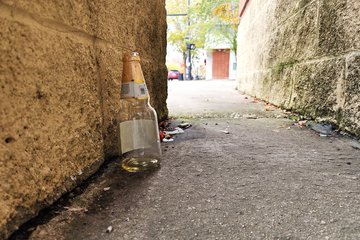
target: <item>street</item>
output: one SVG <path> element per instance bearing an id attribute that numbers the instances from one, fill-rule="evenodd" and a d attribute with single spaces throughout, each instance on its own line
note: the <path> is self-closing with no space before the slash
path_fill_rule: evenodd
<path id="1" fill-rule="evenodd" d="M 193 125 L 182 134 L 176 135 L 173 142 L 162 144 L 163 155 L 161 168 L 153 172 L 141 174 L 129 174 L 120 169 L 118 159 L 109 161 L 97 175 L 71 193 L 17 234 L 12 239 L 62 239 L 205 239 L 360 239 L 360 233 L 360 151 L 356 148 L 352 139 L 336 134 L 329 136 L 321 136 L 316 132 L 289 119 L 284 111 L 237 92 L 234 81 L 170 81 L 168 107 L 175 126 L 182 121 L 188 121 Z"/>

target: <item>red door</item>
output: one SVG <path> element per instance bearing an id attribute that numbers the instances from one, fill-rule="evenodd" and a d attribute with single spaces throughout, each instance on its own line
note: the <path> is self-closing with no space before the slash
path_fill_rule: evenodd
<path id="1" fill-rule="evenodd" d="M 228 79 L 229 77 L 229 67 L 230 51 L 226 49 L 215 49 L 217 50 L 213 50 L 213 55 L 212 74 L 212 78 L 215 79 Z"/>

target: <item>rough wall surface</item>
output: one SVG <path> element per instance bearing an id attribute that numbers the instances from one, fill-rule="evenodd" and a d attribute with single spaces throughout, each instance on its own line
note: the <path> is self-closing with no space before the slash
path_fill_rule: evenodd
<path id="1" fill-rule="evenodd" d="M 167 114 L 166 102 L 167 92 L 165 57 L 166 45 L 166 17 L 164 0 L 111 1 L 107 0 L 92 1 L 80 0 L 50 1 L 0 0 L 0 94 L 2 99 L 0 105 L 0 239 L 4 239 L 22 223 L 36 214 L 43 207 L 50 204 L 81 181 L 96 171 L 105 158 L 117 154 L 117 114 L 121 111 L 120 90 L 122 71 L 122 56 L 124 52 L 135 50 L 139 51 L 143 60 L 142 64 L 152 101 L 161 118 Z"/>
<path id="2" fill-rule="evenodd" d="M 344 128 L 360 136 L 360 5 L 360 1 L 353 0 L 251 0 L 240 22 L 238 38 L 238 88 L 242 91 L 281 106 L 315 117 L 324 118 L 335 122 Z"/>

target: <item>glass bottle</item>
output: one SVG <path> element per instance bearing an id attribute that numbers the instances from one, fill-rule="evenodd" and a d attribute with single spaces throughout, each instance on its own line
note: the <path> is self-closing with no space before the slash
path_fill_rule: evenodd
<path id="1" fill-rule="evenodd" d="M 123 156 L 122 164 L 122 168 L 129 172 L 138 172 L 160 167 L 160 162 L 161 152 L 158 125 L 157 116 L 155 111 L 151 106 L 149 102 L 149 96 L 145 81 L 141 67 L 139 54 L 135 52 L 124 54 L 123 61 L 123 73 L 121 95 L 123 109 L 120 114 L 120 149 Z"/>

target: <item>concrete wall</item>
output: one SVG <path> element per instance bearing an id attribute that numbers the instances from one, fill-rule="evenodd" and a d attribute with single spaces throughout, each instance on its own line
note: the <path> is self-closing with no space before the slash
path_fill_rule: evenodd
<path id="1" fill-rule="evenodd" d="M 106 157 L 117 155 L 117 114 L 121 111 L 120 90 L 122 71 L 122 56 L 125 51 L 138 50 L 143 58 L 142 64 L 153 104 L 162 118 L 167 114 L 166 101 L 167 93 L 165 60 L 166 50 L 166 16 L 164 0 L 152 0 L 117 1 L 103 0 L 95 1 L 77 0 L 51 1 L 0 0 L 0 97 L 0 169 L 0 239 L 4 239 L 21 224 L 31 217 L 35 216 L 40 209 L 50 204 L 81 181 L 96 171 Z"/>
<path id="2" fill-rule="evenodd" d="M 211 80 L 212 78 L 212 71 L 213 59 L 213 55 L 212 57 L 213 50 L 211 49 L 209 50 L 207 50 L 206 67 L 206 80 Z"/>
<path id="3" fill-rule="evenodd" d="M 337 122 L 341 127 L 360 135 L 360 8 L 360 1 L 354 0 L 250 0 L 239 25 L 238 44 L 238 88 L 245 92 L 281 106 L 295 110 L 314 117 L 321 117 Z"/>
<path id="4" fill-rule="evenodd" d="M 229 79 L 231 80 L 235 80 L 236 78 L 237 73 L 236 62 L 236 58 L 235 51 L 231 51 L 230 53 L 229 68 Z M 235 64 L 235 69 L 234 67 Z"/>

